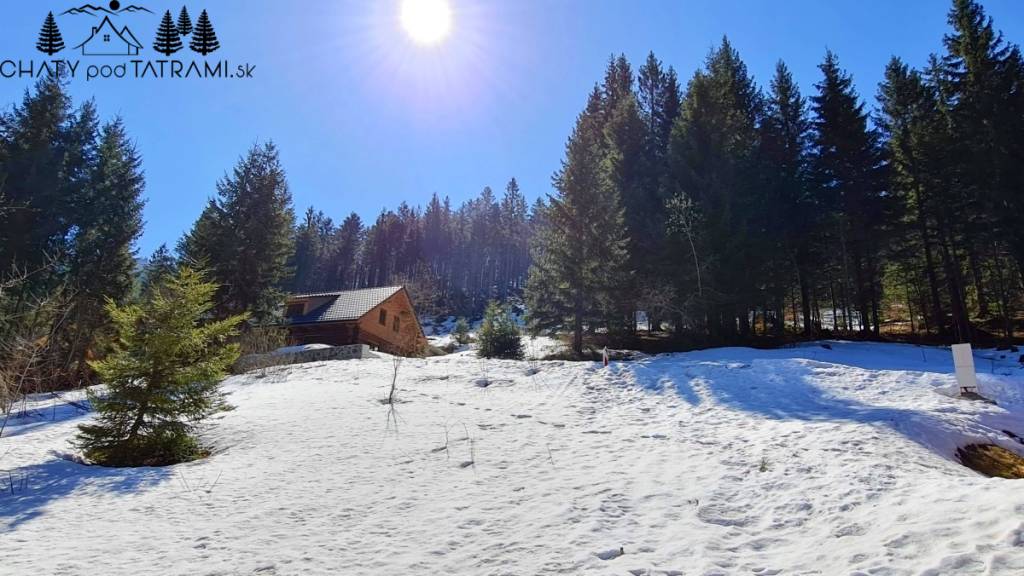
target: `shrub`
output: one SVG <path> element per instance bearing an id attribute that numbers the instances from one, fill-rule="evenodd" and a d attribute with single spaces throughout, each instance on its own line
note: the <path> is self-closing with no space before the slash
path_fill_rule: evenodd
<path id="1" fill-rule="evenodd" d="M 453 335 L 456 341 L 460 346 L 468 344 L 471 340 L 470 335 L 470 328 L 467 320 L 463 317 L 459 317 L 457 320 L 453 330 Z"/>
<path id="2" fill-rule="evenodd" d="M 212 299 L 218 286 L 205 282 L 200 273 L 184 267 L 140 305 L 121 306 L 109 301 L 106 307 L 118 334 L 114 352 L 105 359 L 91 364 L 107 389 L 103 393 L 89 392 L 90 400 L 97 411 L 96 423 L 79 426 L 78 445 L 89 459 L 102 465 L 117 466 L 164 465 L 202 457 L 202 450 L 194 435 L 194 427 L 205 418 L 228 408 L 218 384 L 239 354 L 239 345 L 228 343 L 245 317 L 240 315 L 225 320 L 204 322 L 213 306 Z"/>
<path id="3" fill-rule="evenodd" d="M 266 354 L 288 345 L 288 331 L 285 327 L 264 324 L 247 326 L 238 339 L 241 355 Z"/>
<path id="4" fill-rule="evenodd" d="M 509 310 L 500 308 L 496 302 L 492 302 L 488 305 L 478 337 L 479 346 L 478 355 L 485 358 L 522 359 L 524 355 L 519 328 Z"/>

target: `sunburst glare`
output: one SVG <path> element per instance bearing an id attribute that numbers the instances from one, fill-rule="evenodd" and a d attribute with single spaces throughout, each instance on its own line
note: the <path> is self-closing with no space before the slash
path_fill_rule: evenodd
<path id="1" fill-rule="evenodd" d="M 447 0 L 402 0 L 400 8 L 400 17 L 402 26 L 413 41 L 423 45 L 433 45 L 443 41 L 448 36 L 452 26 L 452 15 L 451 8 Z"/>

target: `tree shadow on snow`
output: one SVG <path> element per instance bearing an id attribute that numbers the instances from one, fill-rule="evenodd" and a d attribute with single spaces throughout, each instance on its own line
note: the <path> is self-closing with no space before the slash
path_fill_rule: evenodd
<path id="1" fill-rule="evenodd" d="M 956 444 L 964 432 L 935 412 L 888 406 L 876 406 L 853 399 L 834 395 L 816 383 L 821 377 L 813 371 L 815 367 L 800 360 L 772 355 L 771 362 L 760 362 L 747 356 L 748 362 L 738 362 L 732 359 L 687 361 L 689 356 L 659 359 L 635 366 L 639 383 L 649 389 L 663 390 L 670 385 L 691 405 L 697 406 L 702 398 L 732 409 L 774 420 L 798 420 L 810 422 L 848 422 L 886 427 L 949 460 L 954 457 Z"/>
<path id="2" fill-rule="evenodd" d="M 79 492 L 87 492 L 93 495 L 103 495 L 111 493 L 129 494 L 158 484 L 170 478 L 171 470 L 167 468 L 107 468 L 96 466 L 87 466 L 55 458 L 44 463 L 7 470 L 0 470 L 0 532 L 13 530 L 22 524 L 47 513 L 46 509 L 49 504 Z"/>
<path id="3" fill-rule="evenodd" d="M 692 406 L 698 406 L 702 400 L 689 383 L 693 375 L 687 373 L 685 364 L 681 364 L 677 361 L 673 362 L 666 362 L 654 361 L 652 362 L 635 362 L 628 367 L 636 379 L 637 383 L 646 389 L 661 392 L 670 387 L 684 400 Z"/>
<path id="4" fill-rule="evenodd" d="M 59 423 L 84 417 L 89 413 L 88 405 L 85 400 L 72 402 L 62 398 L 52 398 L 52 404 L 50 395 L 38 395 L 29 398 L 32 403 L 31 408 L 23 410 L 16 406 L 8 419 L 1 438 L 8 438 L 21 435 Z"/>

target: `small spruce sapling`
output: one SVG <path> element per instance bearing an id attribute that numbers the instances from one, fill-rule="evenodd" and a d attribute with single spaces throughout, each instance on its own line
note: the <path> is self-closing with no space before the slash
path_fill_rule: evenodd
<path id="1" fill-rule="evenodd" d="M 107 309 L 118 335 L 113 353 L 103 360 L 90 363 L 106 387 L 103 392 L 89 391 L 89 398 L 97 413 L 95 423 L 79 425 L 78 444 L 87 458 L 99 464 L 113 466 L 143 466 L 166 465 L 202 457 L 203 451 L 194 435 L 196 425 L 213 414 L 229 409 L 218 385 L 239 355 L 239 346 L 229 342 L 246 315 L 233 316 L 221 321 L 208 321 L 217 285 L 205 281 L 202 274 L 183 266 L 161 289 L 153 291 L 143 304 L 122 306 L 108 300 Z"/>
<path id="2" fill-rule="evenodd" d="M 508 309 L 502 309 L 497 303 L 492 301 L 487 307 L 482 325 L 478 335 L 479 346 L 478 355 L 482 358 L 523 359 L 524 355 L 519 328 Z"/>
<path id="3" fill-rule="evenodd" d="M 453 335 L 457 343 L 461 346 L 467 345 L 471 341 L 470 334 L 470 328 L 467 320 L 463 317 L 459 317 L 457 320 L 453 330 Z"/>

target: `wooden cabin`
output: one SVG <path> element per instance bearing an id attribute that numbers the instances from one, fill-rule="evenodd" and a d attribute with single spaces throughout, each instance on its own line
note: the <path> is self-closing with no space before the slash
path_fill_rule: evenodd
<path id="1" fill-rule="evenodd" d="M 427 342 L 407 291 L 403 286 L 294 295 L 286 300 L 285 325 L 289 331 L 292 344 L 325 344 L 334 346 L 364 344 L 386 353 L 405 356 L 418 356 L 426 349 Z"/>

